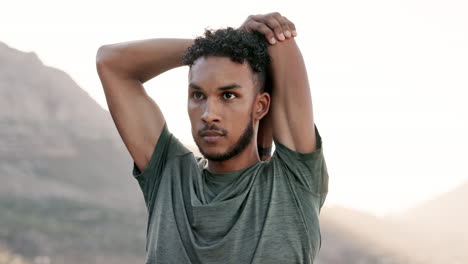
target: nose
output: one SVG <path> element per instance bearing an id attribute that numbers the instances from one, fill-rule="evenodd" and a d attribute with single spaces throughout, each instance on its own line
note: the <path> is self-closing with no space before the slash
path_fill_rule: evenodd
<path id="1" fill-rule="evenodd" d="M 202 115 L 201 118 L 205 123 L 215 123 L 220 121 L 219 110 L 219 108 L 216 103 L 212 99 L 210 100 L 206 100 L 206 102 L 204 105 L 204 110 Z"/>

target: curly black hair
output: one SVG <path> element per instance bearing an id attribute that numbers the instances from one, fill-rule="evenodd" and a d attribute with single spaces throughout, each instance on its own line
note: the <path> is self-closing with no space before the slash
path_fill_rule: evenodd
<path id="1" fill-rule="evenodd" d="M 268 73 L 270 62 L 270 57 L 267 50 L 268 44 L 266 39 L 262 34 L 255 32 L 248 32 L 241 29 L 235 29 L 230 27 L 214 30 L 205 30 L 204 36 L 196 38 L 193 45 L 186 50 L 183 55 L 183 64 L 191 67 L 199 57 L 208 56 L 212 56 L 229 57 L 232 61 L 243 64 L 246 59 L 253 70 L 253 72 L 258 73 L 259 81 L 259 91 L 269 91 L 267 83 L 269 82 Z"/>

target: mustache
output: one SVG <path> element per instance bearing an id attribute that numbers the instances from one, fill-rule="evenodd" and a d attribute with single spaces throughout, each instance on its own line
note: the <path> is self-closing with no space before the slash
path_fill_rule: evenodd
<path id="1" fill-rule="evenodd" d="M 201 136 L 202 133 L 206 131 L 212 130 L 213 131 L 217 131 L 221 133 L 225 136 L 228 133 L 226 129 L 219 127 L 213 124 L 214 125 L 205 125 L 202 129 L 198 131 L 198 135 Z"/>

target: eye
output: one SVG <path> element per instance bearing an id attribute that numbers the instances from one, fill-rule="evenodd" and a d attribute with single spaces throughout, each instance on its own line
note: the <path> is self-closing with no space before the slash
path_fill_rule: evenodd
<path id="1" fill-rule="evenodd" d="M 198 92 L 193 92 L 192 94 L 192 98 L 197 99 L 195 100 L 199 100 L 203 99 L 204 95 L 202 93 Z"/>
<path id="2" fill-rule="evenodd" d="M 234 93 L 230 92 L 227 92 L 223 93 L 223 98 L 227 100 L 231 100 L 237 97 Z"/>

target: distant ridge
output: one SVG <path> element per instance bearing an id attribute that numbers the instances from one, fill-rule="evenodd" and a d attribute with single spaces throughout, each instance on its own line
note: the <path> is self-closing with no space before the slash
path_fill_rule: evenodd
<path id="1" fill-rule="evenodd" d="M 368 214 L 349 209 L 336 207 L 325 210 L 322 216 L 328 223 L 332 223 L 346 232 L 367 248 L 381 252 L 385 255 L 395 256 L 404 263 L 427 264 L 449 263 L 462 264 L 468 263 L 468 253 L 467 249 L 468 241 L 468 211 L 466 206 L 468 202 L 468 181 L 453 190 L 412 208 L 400 214 L 389 217 L 375 217 Z"/>
<path id="2" fill-rule="evenodd" d="M 120 139 L 109 114 L 103 109 L 63 71 L 43 65 L 34 52 L 25 53 L 11 48 L 0 42 L 0 139 L 0 175 L 8 179 L 0 188 L 1 192 L 28 196 L 44 194 L 48 196 L 87 193 L 81 195 L 83 200 L 92 200 L 100 196 L 100 201 L 107 200 L 107 196 L 116 191 L 111 186 L 117 183 L 121 185 L 134 183 L 130 177 L 132 160 Z M 100 180 L 103 185 L 110 187 L 94 191 L 81 188 L 94 186 Z M 137 192 L 133 188 L 129 188 L 133 197 Z M 41 188 L 26 183 L 37 183 Z M 108 203 L 116 203 L 109 199 Z"/>
<path id="3" fill-rule="evenodd" d="M 63 71 L 43 65 L 36 54 L 32 52 L 26 53 L 13 49 L 4 44 L 0 43 L 0 109 L 0 126 L 15 125 L 15 130 L 1 129 L 0 135 L 3 139 L 0 148 L 0 157 L 7 158 L 13 153 L 19 152 L 23 155 L 71 155 L 75 153 L 71 145 L 70 139 L 62 134 L 81 138 L 98 139 L 107 138 L 113 145 L 118 146 L 122 144 L 114 127 L 109 114 L 103 109 Z M 21 149 L 22 145 L 18 143 L 18 138 L 23 138 L 29 141 L 27 150 Z M 39 136 L 41 140 L 32 140 Z"/>

